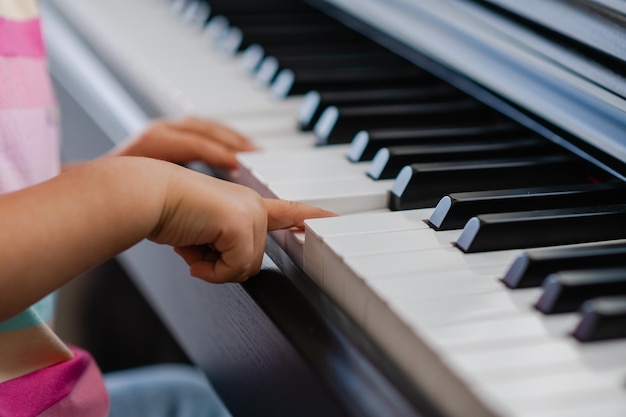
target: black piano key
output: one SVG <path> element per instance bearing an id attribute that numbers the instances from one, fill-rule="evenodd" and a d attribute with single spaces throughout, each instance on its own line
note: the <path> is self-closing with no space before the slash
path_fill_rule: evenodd
<path id="1" fill-rule="evenodd" d="M 541 186 L 577 183 L 582 183 L 587 180 L 583 161 L 576 158 L 567 156 L 541 156 L 530 158 L 506 158 L 491 160 L 469 161 L 455 161 L 442 163 L 412 164 L 403 168 L 398 175 L 389 193 L 388 209 L 401 210 L 430 207 L 434 207 L 442 197 L 450 193 L 459 192 Z"/>
<path id="2" fill-rule="evenodd" d="M 208 0 L 211 11 L 211 15 L 222 15 L 231 16 L 239 14 L 254 14 L 275 13 L 296 12 L 305 12 L 313 14 L 320 13 L 303 2 L 296 2 L 288 0 L 263 0 L 262 2 L 248 1 L 218 0 Z"/>
<path id="3" fill-rule="evenodd" d="M 314 55 L 279 58 L 272 56 L 265 57 L 256 73 L 256 79 L 262 85 L 270 85 L 275 79 L 280 70 L 287 68 L 293 70 L 337 69 L 360 68 L 364 66 L 391 67 L 395 67 L 401 65 L 407 65 L 406 61 L 391 53 L 375 52 L 369 53 L 347 53 L 335 55 L 327 53 Z"/>
<path id="4" fill-rule="evenodd" d="M 583 317 L 573 332 L 573 336 L 578 340 L 582 342 L 588 342 L 615 339 L 622 338 L 626 338 L 626 296 L 611 296 L 609 297 L 602 297 L 586 301 L 581 306 L 580 311 Z"/>
<path id="5" fill-rule="evenodd" d="M 254 28 L 268 26 L 291 24 L 297 24 L 328 23 L 334 21 L 327 16 L 310 9 L 303 9 L 301 10 L 270 10 L 256 13 L 245 11 L 238 13 L 221 14 L 219 15 L 214 14 L 211 19 L 222 18 L 226 18 L 230 26 L 235 26 L 245 31 L 248 28 Z"/>
<path id="6" fill-rule="evenodd" d="M 414 103 L 419 101 L 447 99 L 454 97 L 460 97 L 462 93 L 446 84 L 440 83 L 433 78 L 433 82 L 426 85 L 421 80 L 416 87 L 408 82 L 406 86 L 377 89 L 363 89 L 340 91 L 310 91 L 306 94 L 297 118 L 300 129 L 306 131 L 311 131 L 322 113 L 327 107 L 332 106 L 385 104 L 390 103 Z"/>
<path id="7" fill-rule="evenodd" d="M 319 54 L 328 53 L 339 54 L 346 53 L 346 54 L 359 52 L 363 53 L 374 52 L 381 52 L 382 50 L 380 46 L 365 39 L 358 39 L 356 40 L 338 41 L 331 44 L 322 42 L 318 43 L 295 44 L 265 45 L 255 44 L 251 45 L 242 52 L 242 65 L 243 69 L 249 72 L 256 72 L 266 56 L 274 56 L 279 59 L 284 56 L 289 56 L 307 54 Z"/>
<path id="8" fill-rule="evenodd" d="M 307 23 L 320 21 L 322 18 L 329 19 L 316 13 L 306 12 L 292 12 L 287 11 L 283 12 L 276 12 L 251 14 L 247 13 L 226 15 L 213 15 L 206 24 L 204 36 L 217 42 L 221 38 L 226 36 L 229 29 L 237 26 L 240 30 L 245 31 L 245 27 L 252 24 L 257 25 L 271 25 L 289 23 Z"/>
<path id="9" fill-rule="evenodd" d="M 254 32 L 257 28 L 282 26 L 292 24 L 309 25 L 319 23 L 337 26 L 342 26 L 334 20 L 318 10 L 302 2 L 270 1 L 258 2 L 218 2 L 212 1 L 208 2 L 209 16 L 207 27 L 210 36 L 217 40 L 216 35 L 228 36 L 227 32 L 237 27 L 237 32 L 246 33 L 250 29 Z"/>
<path id="10" fill-rule="evenodd" d="M 351 142 L 347 157 L 352 162 L 370 161 L 379 150 L 385 147 L 425 144 L 440 144 L 445 143 L 483 141 L 489 139 L 499 141 L 505 138 L 512 138 L 529 134 L 517 125 L 503 121 L 455 127 L 444 126 L 435 128 L 416 128 L 365 130 L 360 131 L 356 134 Z"/>
<path id="11" fill-rule="evenodd" d="M 564 185 L 536 188 L 528 188 L 460 193 L 454 193 L 443 197 L 436 207 L 428 221 L 429 225 L 436 230 L 461 229 L 471 217 L 481 214 L 576 207 L 620 203 L 626 203 L 626 184 L 620 182 L 595 184 L 589 183 Z"/>
<path id="12" fill-rule="evenodd" d="M 355 40 L 362 39 L 362 35 L 350 30 L 343 26 L 339 25 L 335 22 L 331 22 L 325 23 L 324 22 L 309 24 L 291 24 L 264 26 L 262 25 L 242 29 L 236 26 L 230 27 L 224 35 L 219 41 L 218 45 L 219 49 L 232 55 L 243 50 L 253 44 L 259 44 L 263 45 L 274 44 L 284 44 L 288 43 L 295 44 L 327 42 L 332 42 L 335 40 Z"/>
<path id="13" fill-rule="evenodd" d="M 570 244 L 619 239 L 626 238 L 626 205 L 622 204 L 612 205 L 563 209 L 543 210 L 479 215 L 470 219 L 467 223 L 456 242 L 456 246 L 467 253 Z"/>
<path id="14" fill-rule="evenodd" d="M 313 130 L 317 139 L 317 145 L 326 145 L 350 143 L 358 131 L 365 129 L 386 128 L 408 126 L 414 127 L 421 126 L 432 126 L 455 123 L 459 124 L 481 120 L 491 120 L 495 118 L 494 112 L 469 97 L 431 103 L 407 104 L 386 104 L 367 106 L 337 107 L 333 106 L 326 108 L 320 117 Z"/>
<path id="15" fill-rule="evenodd" d="M 519 255 L 509 268 L 502 280 L 509 288 L 526 288 L 540 286 L 548 275 L 562 270 L 577 269 L 585 269 L 602 266 L 621 266 L 626 267 L 626 242 L 620 242 L 576 247 L 535 250 L 529 250 Z"/>
<path id="16" fill-rule="evenodd" d="M 571 312 L 578 310 L 585 301 L 598 297 L 616 295 L 626 295 L 626 268 L 617 267 L 615 268 L 607 268 L 558 272 L 548 276 L 543 285 L 543 291 L 535 306 L 540 311 L 546 314 L 551 314 Z"/>
<path id="17" fill-rule="evenodd" d="M 374 158 L 366 175 L 375 180 L 391 179 L 395 178 L 403 167 L 415 163 L 424 163 L 454 161 L 468 161 L 474 159 L 481 159 L 514 156 L 525 156 L 555 154 L 558 149 L 554 144 L 538 137 L 506 140 L 499 142 L 466 143 L 441 145 L 420 145 L 389 147 L 380 149 Z"/>
<path id="18" fill-rule="evenodd" d="M 320 90 L 335 91 L 349 89 L 380 87 L 396 87 L 403 86 L 409 83 L 416 83 L 422 79 L 424 83 L 432 81 L 432 76 L 416 67 L 407 66 L 399 67 L 366 67 L 358 69 L 338 70 L 301 70 L 295 71 L 288 69 L 280 71 L 271 86 L 272 94 L 278 98 L 283 98 L 288 96 L 305 94 L 312 90 Z"/>

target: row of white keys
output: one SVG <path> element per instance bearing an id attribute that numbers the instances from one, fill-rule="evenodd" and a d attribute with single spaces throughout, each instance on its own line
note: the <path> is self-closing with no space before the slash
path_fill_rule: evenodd
<path id="1" fill-rule="evenodd" d="M 428 298 L 432 287 L 422 280 L 423 289 L 411 288 L 415 276 L 427 278 L 432 267 L 426 262 L 417 262 L 413 266 L 413 259 L 421 253 L 430 253 L 426 260 L 434 261 L 437 247 L 446 252 L 458 232 L 445 233 L 446 238 L 428 238 L 426 232 L 434 236 L 423 221 L 429 217 L 431 209 L 356 215 L 342 218 L 308 220 L 305 244 L 305 270 L 310 275 L 317 275 L 323 288 L 367 331 L 371 334 L 409 376 L 430 394 L 435 397 L 448 392 L 453 400 L 443 401 L 445 410 L 457 415 L 489 415 L 482 405 L 463 393 L 463 385 L 454 384 L 452 378 L 443 378 L 441 370 L 445 368 L 432 356 L 434 352 L 417 337 L 417 333 L 394 311 L 380 297 L 375 288 L 366 281 L 367 273 L 377 282 L 395 277 L 409 277 L 404 295 L 408 297 L 416 293 Z M 483 279 L 485 292 L 495 289 L 493 283 Z M 448 295 L 440 285 L 439 290 L 440 300 L 445 300 Z M 447 282 L 439 280 L 444 286 L 454 285 L 454 278 L 448 277 Z M 315 266 L 315 259 L 322 260 L 323 266 Z M 430 300 L 430 306 L 436 306 L 438 302 Z M 403 250 L 412 246 L 415 250 L 409 251 Z M 398 237 L 399 247 L 393 241 Z M 337 250 L 341 250 L 343 255 L 338 255 Z M 426 302 L 422 299 L 421 304 L 426 306 Z"/>
<path id="2" fill-rule="evenodd" d="M 385 209 L 378 212 L 359 214 L 326 219 L 314 219 L 306 221 L 306 243 L 304 255 L 304 269 L 308 276 L 327 292 L 332 292 L 325 281 L 326 270 L 331 271 L 324 255 L 330 255 L 329 251 L 324 247 L 326 240 L 335 236 L 352 236 L 369 233 L 401 231 L 415 229 L 422 229 L 427 227 L 423 220 L 431 215 L 432 209 L 391 212 Z M 332 286 L 334 282 L 329 280 L 328 284 Z"/>
<path id="3" fill-rule="evenodd" d="M 108 60 L 111 65 L 143 93 L 167 116 L 175 117 L 193 114 L 219 120 L 249 135 L 273 135 L 296 132 L 295 117 L 300 107 L 300 99 L 274 100 L 266 89 L 259 86 L 251 78 L 246 76 L 241 67 L 240 57 L 229 56 L 218 50 L 197 26 L 189 25 L 180 16 L 174 17 L 169 5 L 151 0 L 138 0 L 131 2 L 120 0 L 85 2 L 74 0 L 55 0 L 55 4 L 69 17 Z M 141 16 L 141 29 L 137 25 L 137 16 Z"/>
<path id="4" fill-rule="evenodd" d="M 560 416 L 577 415 L 581 407 L 588 412 L 594 409 L 602 415 L 621 416 L 626 409 L 626 394 L 624 384 L 626 373 L 626 341 L 611 341 L 598 343 L 582 344 L 569 337 L 569 333 L 579 318 L 577 313 L 551 317 L 543 317 L 531 312 L 519 316 L 503 317 L 493 321 L 478 322 L 423 331 L 423 336 L 430 337 L 447 364 L 466 380 L 485 400 L 504 410 L 506 416 Z"/>
<path id="5" fill-rule="evenodd" d="M 423 276 L 405 276 L 391 277 L 374 285 L 370 300 L 385 298 L 376 309 L 375 301 L 369 304 L 366 326 L 369 332 L 381 336 L 389 351 L 399 354 L 396 358 L 403 368 L 417 380 L 431 384 L 433 393 L 445 392 L 449 381 L 430 373 L 425 374 L 422 365 L 406 347 L 397 345 L 401 342 L 387 333 L 387 329 L 398 327 L 397 321 L 405 325 L 435 352 L 442 364 L 474 391 L 478 391 L 480 400 L 497 409 L 507 409 L 506 416 L 529 415 L 536 413 L 567 415 L 572 399 L 577 406 L 582 398 L 590 398 L 584 402 L 586 406 L 604 407 L 603 401 L 597 399 L 606 395 L 623 410 L 625 398 L 623 384 L 624 372 L 607 372 L 586 361 L 588 355 L 599 354 L 611 359 L 613 366 L 623 368 L 626 342 L 609 342 L 619 344 L 619 348 L 607 353 L 605 346 L 581 344 L 567 337 L 578 319 L 578 314 L 555 317 L 544 317 L 533 311 L 531 305 L 536 300 L 539 290 L 533 289 L 512 292 L 504 289 L 494 289 L 479 276 L 473 276 L 464 270 Z M 448 286 L 448 293 L 442 292 L 442 286 Z M 490 337 L 483 337 L 486 332 L 493 332 Z M 470 335 L 463 341 L 461 334 Z M 560 379 L 563 384 L 552 384 Z"/>
<path id="6" fill-rule="evenodd" d="M 370 224 L 379 223 L 384 224 L 386 218 L 396 213 L 379 213 L 370 215 L 355 216 L 349 223 L 359 227 L 354 220 L 364 219 L 361 230 L 351 233 L 343 233 L 347 228 L 333 227 L 334 223 L 344 222 L 341 217 L 334 219 L 314 219 L 306 221 L 305 260 L 304 271 L 314 279 L 360 323 L 366 326 L 367 308 L 367 300 L 379 290 L 373 291 L 372 286 L 380 287 L 384 285 L 386 278 L 400 275 L 413 276 L 453 271 L 464 271 L 490 277 L 507 267 L 520 252 L 516 250 L 487 253 L 464 254 L 452 245 L 461 232 L 457 230 L 434 233 L 423 221 L 431 211 L 431 208 L 397 213 L 411 213 L 420 219 L 409 224 L 408 228 L 385 231 L 375 230 Z M 444 320 L 444 316 L 438 316 L 436 320 Z M 310 259 L 317 258 L 317 263 Z"/>
<path id="7" fill-rule="evenodd" d="M 365 175 L 370 163 L 350 164 L 345 157 L 347 147 L 341 146 L 295 150 L 263 150 L 257 153 L 243 153 L 238 156 L 240 162 L 252 175 L 260 186 L 268 190 L 268 196 L 310 204 L 340 214 L 360 212 L 385 208 L 388 191 L 391 187 L 391 181 L 374 181 Z"/>
<path id="8" fill-rule="evenodd" d="M 616 413 L 626 405 L 623 383 L 626 355 L 626 342 L 609 342 L 618 347 L 605 352 L 606 344 L 582 345 L 567 336 L 579 318 L 577 314 L 544 317 L 531 307 L 541 289 L 509 290 L 498 282 L 519 250 L 466 255 L 453 248 L 456 254 L 451 256 L 449 243 L 455 239 L 455 233 L 436 233 L 419 225 L 419 217 L 428 218 L 428 210 L 391 213 L 395 216 L 418 214 L 409 230 L 381 233 L 367 228 L 375 217 L 384 218 L 386 214 L 369 215 L 362 226 L 354 222 L 360 217 L 308 220 L 305 247 L 305 269 L 392 355 L 411 376 L 453 413 L 481 405 L 471 402 L 474 398 L 507 416 L 545 415 L 564 416 L 576 406 Z M 390 240 L 394 234 L 401 241 L 409 238 L 407 247 L 432 247 L 415 252 L 385 253 L 394 250 Z M 591 365 L 588 360 L 604 356 L 618 369 L 609 371 Z M 459 390 L 458 377 L 464 381 Z M 424 242 L 417 243 L 410 240 L 420 239 Z"/>
<path id="9" fill-rule="evenodd" d="M 617 377 L 623 378 L 625 373 L 607 374 L 601 369 L 595 369 L 585 362 L 585 354 L 599 352 L 610 357 L 615 367 L 624 366 L 626 342 L 618 342 L 622 349 L 608 352 L 598 345 L 583 345 L 570 338 L 569 334 L 579 319 L 578 314 L 545 317 L 531 307 L 540 294 L 541 289 L 509 290 L 502 285 L 492 288 L 504 271 L 484 275 L 457 270 L 410 277 L 405 274 L 397 277 L 368 282 L 373 290 L 371 298 L 384 299 L 377 308 L 373 302 L 368 312 L 366 325 L 371 332 L 380 332 L 389 326 L 388 321 L 402 320 L 416 334 L 432 346 L 444 364 L 476 391 L 480 391 L 480 398 L 494 407 L 508 410 L 504 415 L 521 416 L 539 413 L 566 415 L 566 410 L 571 410 L 570 398 L 593 397 L 585 404 L 594 403 L 599 407 L 602 403 L 592 398 L 599 393 L 610 395 L 617 404 L 626 399 L 623 385 Z M 569 376 L 576 385 L 550 383 L 559 380 L 568 381 L 564 374 Z M 421 377 L 419 368 L 409 368 Z M 447 286 L 449 293 L 442 291 L 441 286 Z"/>

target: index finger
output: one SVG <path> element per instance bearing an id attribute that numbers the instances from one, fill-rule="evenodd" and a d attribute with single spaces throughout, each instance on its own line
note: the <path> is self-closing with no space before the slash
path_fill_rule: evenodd
<path id="1" fill-rule="evenodd" d="M 336 217 L 335 213 L 319 208 L 292 201 L 276 199 L 266 199 L 264 201 L 268 216 L 268 231 L 287 229 L 294 227 L 300 228 L 304 228 L 304 220 L 312 218 Z"/>

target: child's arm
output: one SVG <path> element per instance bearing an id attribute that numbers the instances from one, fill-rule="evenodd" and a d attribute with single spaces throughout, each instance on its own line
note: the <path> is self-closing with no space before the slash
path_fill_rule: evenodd
<path id="1" fill-rule="evenodd" d="M 174 246 L 189 265 L 192 275 L 211 282 L 241 281 L 259 272 L 268 228 L 285 228 L 302 225 L 304 218 L 331 216 L 330 212 L 288 202 L 264 200 L 248 188 L 216 179 L 173 164 L 148 158 L 120 157 L 102 159 L 77 166 L 44 183 L 19 191 L 0 196 L 0 266 L 0 321 L 7 319 L 61 286 L 75 276 L 119 253 L 145 238 Z"/>

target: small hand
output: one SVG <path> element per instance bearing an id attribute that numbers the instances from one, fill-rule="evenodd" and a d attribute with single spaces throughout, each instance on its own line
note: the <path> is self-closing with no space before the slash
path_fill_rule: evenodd
<path id="1" fill-rule="evenodd" d="M 149 238 L 155 242 L 170 244 L 189 266 L 191 275 L 213 283 L 234 282 L 242 282 L 260 271 L 268 230 L 287 229 L 294 227 L 303 228 L 304 220 L 310 218 L 335 216 L 331 212 L 299 203 L 274 199 L 263 199 L 254 191 L 246 187 L 214 178 L 181 168 L 180 174 L 171 180 L 160 222 Z"/>
<path id="2" fill-rule="evenodd" d="M 110 155 L 121 156 L 141 156 L 159 159 L 180 164 L 196 161 L 202 161 L 213 167 L 231 170 L 238 167 L 236 152 L 250 151 L 256 149 L 250 141 L 244 136 L 224 125 L 216 122 L 195 117 L 188 117 L 180 120 L 155 119 L 143 132 L 127 141 L 112 151 Z"/>
<path id="3" fill-rule="evenodd" d="M 213 283 L 234 282 L 242 282 L 255 275 L 259 272 L 265 247 L 265 237 L 261 242 L 252 243 L 252 247 L 254 255 L 249 258 L 245 258 L 246 248 L 246 241 L 241 241 L 242 245 L 232 250 L 228 253 L 223 253 L 218 250 L 216 244 L 187 246 L 188 247 L 176 247 L 175 251 L 185 260 L 190 267 L 191 275 Z M 267 231 L 294 228 L 304 228 L 304 219 L 336 216 L 332 213 L 321 209 L 290 201 L 271 199 L 264 199 L 267 216 Z M 246 264 L 240 273 L 234 274 L 239 264 L 246 259 L 256 259 L 252 263 Z"/>

